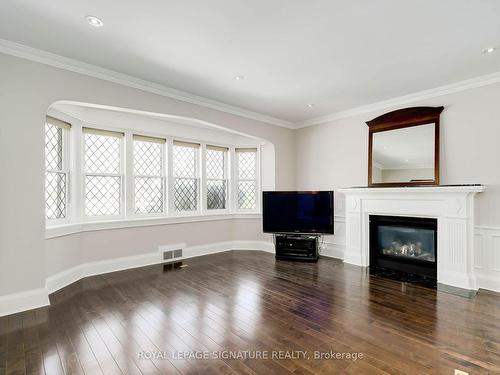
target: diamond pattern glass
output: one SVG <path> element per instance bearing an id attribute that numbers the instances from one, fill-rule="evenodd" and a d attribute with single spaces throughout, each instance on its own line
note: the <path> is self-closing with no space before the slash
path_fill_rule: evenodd
<path id="1" fill-rule="evenodd" d="M 197 177 L 197 170 L 196 165 L 197 161 L 197 157 L 199 149 L 194 147 L 184 146 L 174 144 L 173 149 L 173 171 L 175 177 L 192 178 Z"/>
<path id="2" fill-rule="evenodd" d="M 163 212 L 163 186 L 161 177 L 135 177 L 135 213 L 159 213 Z"/>
<path id="3" fill-rule="evenodd" d="M 207 209 L 226 209 L 226 180 L 207 180 Z"/>
<path id="4" fill-rule="evenodd" d="M 134 147 L 135 201 L 135 212 L 141 214 L 162 213 L 164 209 L 163 176 L 163 150 L 164 144 L 139 140 L 134 140 Z"/>
<path id="5" fill-rule="evenodd" d="M 66 217 L 66 174 L 63 172 L 46 172 L 45 187 L 45 210 L 47 219 L 58 219 Z"/>
<path id="6" fill-rule="evenodd" d="M 238 180 L 254 180 L 256 177 L 256 151 L 237 151 L 238 175 Z"/>
<path id="7" fill-rule="evenodd" d="M 45 187 L 45 210 L 47 219 L 61 219 L 66 217 L 66 174 L 63 170 L 63 129 L 47 122 L 45 125 L 45 166 L 46 170 Z"/>
<path id="8" fill-rule="evenodd" d="M 199 148 L 173 144 L 173 161 L 174 183 L 174 209 L 177 211 L 193 211 L 197 210 L 198 202 L 198 189 L 197 168 L 197 164 Z"/>
<path id="9" fill-rule="evenodd" d="M 84 161 L 86 174 L 84 179 L 85 185 L 85 216 L 112 216 L 120 214 L 121 189 L 120 162 L 121 154 L 120 150 L 121 142 L 121 138 L 99 134 L 89 133 L 84 133 L 85 151 Z"/>
<path id="10" fill-rule="evenodd" d="M 134 171 L 135 175 L 148 176 L 162 176 L 162 148 L 164 144 L 144 141 L 134 140 Z"/>
<path id="11" fill-rule="evenodd" d="M 238 177 L 238 184 L 237 188 L 238 200 L 238 209 L 256 209 L 256 150 L 240 151 L 237 150 L 236 155 L 237 155 Z"/>
<path id="12" fill-rule="evenodd" d="M 256 205 L 256 185 L 255 181 L 238 181 L 238 208 L 243 209 L 255 209 Z"/>
<path id="13" fill-rule="evenodd" d="M 207 179 L 214 179 L 223 180 L 225 177 L 225 151 L 208 149 L 206 151 L 206 175 Z"/>
<path id="14" fill-rule="evenodd" d="M 85 133 L 85 171 L 89 173 L 116 174 L 120 174 L 120 151 L 121 139 L 116 137 L 89 133 Z"/>
<path id="15" fill-rule="evenodd" d="M 86 189 L 85 194 L 85 214 L 88 216 L 103 216 L 120 215 L 120 197 L 121 177 L 117 176 L 103 176 L 87 175 L 85 178 L 85 185 Z"/>
<path id="16" fill-rule="evenodd" d="M 198 184 L 198 180 L 194 178 L 175 178 L 174 187 L 174 207 L 176 211 L 193 211 L 197 210 Z"/>
<path id="17" fill-rule="evenodd" d="M 206 166 L 207 188 L 207 209 L 226 209 L 226 199 L 227 185 L 225 179 L 225 155 L 228 151 L 206 148 Z"/>
<path id="18" fill-rule="evenodd" d="M 46 123 L 45 128 L 45 166 L 46 170 L 62 170 L 63 166 L 63 129 L 48 123 Z"/>

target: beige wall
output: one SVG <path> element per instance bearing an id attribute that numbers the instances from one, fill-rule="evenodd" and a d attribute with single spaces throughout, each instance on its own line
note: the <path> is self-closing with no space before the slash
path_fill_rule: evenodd
<path id="1" fill-rule="evenodd" d="M 102 261 L 110 259 L 154 253 L 158 251 L 159 246 L 185 243 L 187 247 L 232 241 L 271 241 L 271 236 L 263 233 L 261 220 L 254 218 L 239 218 L 235 219 L 149 226 L 95 231 L 79 233 L 48 239 L 45 242 L 46 259 L 45 260 L 47 277 L 51 276 L 82 264 Z"/>
<path id="2" fill-rule="evenodd" d="M 476 225 L 493 226 L 500 226 L 500 149 L 499 145 L 500 135 L 500 84 L 495 84 L 408 104 L 371 113 L 345 118 L 319 125 L 298 130 L 296 137 L 297 157 L 296 184 L 298 189 L 333 189 L 344 187 L 367 185 L 367 160 L 368 128 L 365 122 L 393 109 L 420 105 L 445 107 L 441 117 L 441 184 L 454 184 L 479 183 L 487 185 L 487 192 L 478 195 L 475 215 Z M 342 202 L 338 202 L 336 214 L 343 214 Z M 343 198 L 338 194 L 338 200 Z"/>
<path id="3" fill-rule="evenodd" d="M 78 252 L 87 259 L 110 258 L 118 255 L 139 254 L 152 248 L 169 236 L 186 236 L 194 243 L 210 242 L 234 237 L 228 232 L 233 224 L 226 225 L 222 222 L 213 222 L 190 226 L 183 224 L 155 227 L 86 233 L 45 241 L 44 199 L 43 128 L 45 115 L 49 106 L 56 101 L 65 100 L 106 105 L 195 118 L 267 140 L 274 144 L 276 157 L 276 189 L 294 189 L 294 132 L 288 129 L 233 115 L 82 75 L 0 53 L 0 165 L 2 172 L 2 182 L 0 186 L 0 261 L 2 269 L 0 276 L 0 296 L 44 287 L 46 275 L 57 272 L 85 259 L 79 258 Z M 146 238 L 151 235 L 151 241 L 137 242 L 139 235 Z M 261 236 L 260 231 L 247 235 L 253 238 Z M 259 225 L 251 225 L 248 230 L 256 230 Z M 84 249 L 77 251 L 79 240 Z"/>

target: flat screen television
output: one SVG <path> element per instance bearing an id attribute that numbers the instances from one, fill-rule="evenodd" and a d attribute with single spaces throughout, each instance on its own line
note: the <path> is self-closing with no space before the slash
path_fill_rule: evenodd
<path id="1" fill-rule="evenodd" d="M 265 191 L 263 194 L 263 231 L 267 233 L 290 233 L 313 234 L 334 234 L 334 229 L 333 219 L 334 195 L 333 191 L 313 191 L 309 192 L 291 191 Z"/>

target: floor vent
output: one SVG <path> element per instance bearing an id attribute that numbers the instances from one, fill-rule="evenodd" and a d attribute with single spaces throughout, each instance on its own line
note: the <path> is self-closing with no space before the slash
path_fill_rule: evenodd
<path id="1" fill-rule="evenodd" d="M 177 269 L 180 269 L 188 267 L 188 265 L 187 264 L 183 264 L 182 261 L 177 262 L 165 263 L 163 265 L 163 271 L 165 272 Z"/>
<path id="2" fill-rule="evenodd" d="M 163 260 L 165 261 L 173 259 L 182 257 L 183 251 L 182 249 L 177 249 L 173 250 L 163 251 Z"/>

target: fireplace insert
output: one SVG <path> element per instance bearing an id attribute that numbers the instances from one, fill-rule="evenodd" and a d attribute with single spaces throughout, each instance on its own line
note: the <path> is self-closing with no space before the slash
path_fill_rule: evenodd
<path id="1" fill-rule="evenodd" d="M 437 276 L 437 218 L 425 218 L 390 216 L 370 215 L 370 272 L 400 280 L 427 284 L 434 287 Z"/>

